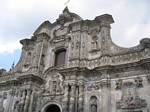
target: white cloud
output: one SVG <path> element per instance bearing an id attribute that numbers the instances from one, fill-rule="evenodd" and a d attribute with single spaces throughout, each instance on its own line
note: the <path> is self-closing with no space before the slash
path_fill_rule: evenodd
<path id="1" fill-rule="evenodd" d="M 128 0 L 125 1 L 121 0 L 86 0 L 70 0 L 69 7 L 70 10 L 80 15 L 82 18 L 87 19 L 94 19 L 94 17 L 105 13 L 108 13 L 113 15 L 115 22 L 116 23 L 112 25 L 112 38 L 114 42 L 122 46 L 132 46 L 138 44 L 138 41 L 142 38 L 150 36 L 150 15 L 150 9 L 148 5 L 149 0 L 139 0 L 132 2 L 134 1 Z M 30 38 L 31 37 L 27 35 L 32 35 L 32 34 L 38 26 L 42 22 L 48 19 L 52 22 L 54 22 L 65 6 L 64 7 L 64 3 L 68 0 L 0 0 L 0 12 L 1 16 L 0 21 L 0 52 L 12 52 L 16 49 L 21 49 L 19 41 L 22 37 L 26 37 Z"/>
<path id="2" fill-rule="evenodd" d="M 17 41 L 12 42 L 14 41 L 11 42 L 7 41 L 1 42 L 0 40 L 0 54 L 3 53 L 12 53 L 16 50 L 21 48 L 21 44 Z"/>

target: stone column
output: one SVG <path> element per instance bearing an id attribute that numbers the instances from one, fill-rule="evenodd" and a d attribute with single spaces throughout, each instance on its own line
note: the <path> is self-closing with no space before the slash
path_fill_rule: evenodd
<path id="1" fill-rule="evenodd" d="M 83 109 L 84 103 L 84 84 L 83 83 L 79 83 L 79 93 L 78 106 L 78 112 L 83 112 L 84 108 Z"/>
<path id="2" fill-rule="evenodd" d="M 16 91 L 17 90 L 11 90 L 9 94 L 10 94 L 10 98 L 8 106 L 8 108 L 7 112 L 12 112 L 13 108 L 13 103 Z"/>
<path id="3" fill-rule="evenodd" d="M 74 82 L 73 84 L 71 84 L 70 97 L 69 111 L 70 112 L 75 112 L 75 94 L 76 86 Z"/>
<path id="4" fill-rule="evenodd" d="M 29 108 L 30 101 L 30 97 L 32 92 L 32 90 L 27 90 L 26 98 L 25 101 L 24 108 L 24 112 L 28 112 Z"/>
<path id="5" fill-rule="evenodd" d="M 32 92 L 31 95 L 30 100 L 31 98 L 29 106 L 29 112 L 32 112 L 33 108 L 36 108 L 34 107 L 33 106 L 34 94 L 34 92 Z"/>
<path id="6" fill-rule="evenodd" d="M 102 105 L 102 109 L 103 111 L 101 112 L 111 112 L 111 92 L 110 88 L 111 90 L 110 86 L 111 88 L 110 79 L 104 79 L 102 83 L 102 94 L 103 92 L 102 99 L 102 103 L 103 101 Z"/>
<path id="7" fill-rule="evenodd" d="M 69 98 L 68 94 L 69 96 L 69 86 L 66 82 L 64 85 L 64 90 L 65 88 L 64 93 L 63 106 L 63 108 L 64 112 L 68 112 L 68 108 L 69 104 L 68 106 L 69 102 L 68 96 Z"/>

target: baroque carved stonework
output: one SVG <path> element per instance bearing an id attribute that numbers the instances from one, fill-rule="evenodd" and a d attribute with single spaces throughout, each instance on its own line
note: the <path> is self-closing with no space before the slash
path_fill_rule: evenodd
<path id="1" fill-rule="evenodd" d="M 92 20 L 84 20 L 78 15 L 69 11 L 70 10 L 66 7 L 53 24 L 48 21 L 43 22 L 35 31 L 30 39 L 24 39 L 19 42 L 22 44 L 22 51 L 20 59 L 16 65 L 12 65 L 10 72 L 0 68 L 0 112 L 73 112 L 149 112 L 150 108 L 150 77 L 149 73 L 150 69 L 150 39 L 148 38 L 142 39 L 137 46 L 130 48 L 124 48 L 117 45 L 111 40 L 111 25 L 114 21 L 112 16 L 108 14 L 104 14 L 96 17 Z"/>
<path id="2" fill-rule="evenodd" d="M 139 109 L 146 108 L 147 106 L 147 102 L 146 100 L 141 98 L 138 93 L 137 90 L 138 86 L 132 82 L 128 81 L 130 82 L 127 82 L 123 83 L 122 96 L 120 100 L 121 101 L 116 102 L 117 108 L 118 109 L 128 110 Z"/>

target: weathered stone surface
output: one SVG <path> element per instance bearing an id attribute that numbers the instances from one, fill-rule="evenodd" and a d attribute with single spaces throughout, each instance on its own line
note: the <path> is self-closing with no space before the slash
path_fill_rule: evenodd
<path id="1" fill-rule="evenodd" d="M 123 48 L 116 45 L 112 42 L 110 33 L 111 25 L 114 21 L 111 15 L 106 14 L 98 16 L 93 20 L 82 20 L 82 18 L 76 14 L 70 12 L 68 8 L 65 8 L 62 14 L 61 13 L 55 23 L 51 23 L 47 20 L 41 24 L 34 33 L 31 39 L 24 39 L 19 42 L 22 44 L 22 53 L 18 64 L 8 72 L 3 69 L 0 70 L 0 112 L 50 112 L 55 110 L 55 112 L 150 112 L 150 39 L 146 38 L 141 40 L 139 45 L 131 48 Z M 62 61 L 60 65 L 56 65 L 55 61 Z M 63 59 L 62 56 L 66 56 Z"/>

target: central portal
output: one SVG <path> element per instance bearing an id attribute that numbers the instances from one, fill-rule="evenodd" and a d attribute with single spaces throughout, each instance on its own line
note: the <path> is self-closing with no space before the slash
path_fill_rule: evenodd
<path id="1" fill-rule="evenodd" d="M 61 112 L 60 108 L 56 105 L 55 104 L 51 104 L 50 107 L 49 105 L 45 112 Z"/>

